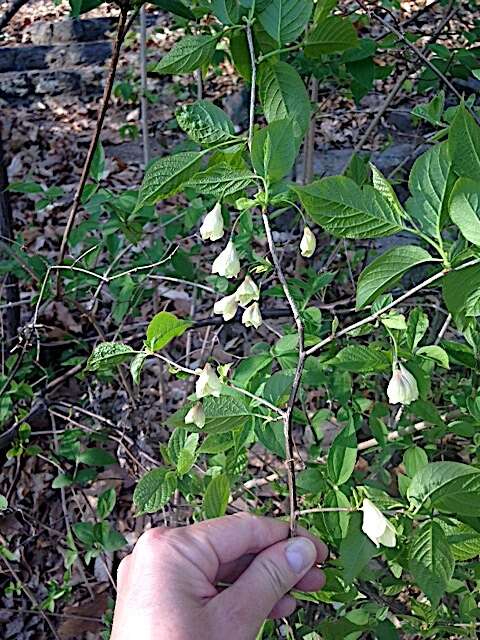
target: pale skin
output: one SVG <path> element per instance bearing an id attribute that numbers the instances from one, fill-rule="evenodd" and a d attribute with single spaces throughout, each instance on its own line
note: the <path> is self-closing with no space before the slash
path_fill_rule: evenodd
<path id="1" fill-rule="evenodd" d="M 318 591 L 325 583 L 324 574 L 317 565 L 325 562 L 328 552 L 325 544 L 300 527 L 296 538 L 288 539 L 288 524 L 272 518 L 258 517 L 243 513 L 207 521 L 182 528 L 169 529 L 160 527 L 149 530 L 140 537 L 132 553 L 123 559 L 118 569 L 118 593 L 111 640 L 191 640 L 254 640 L 264 620 L 269 617 L 286 617 L 295 611 L 296 602 L 289 592 L 293 588 L 303 591 Z"/>

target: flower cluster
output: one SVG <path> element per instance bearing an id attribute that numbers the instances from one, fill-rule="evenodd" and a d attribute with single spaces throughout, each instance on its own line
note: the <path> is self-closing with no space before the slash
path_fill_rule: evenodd
<path id="1" fill-rule="evenodd" d="M 225 296 L 216 302 L 213 309 L 214 314 L 221 315 L 226 322 L 232 320 L 235 316 L 239 306 L 244 309 L 241 320 L 244 326 L 258 329 L 263 323 L 259 302 L 260 296 L 260 289 L 251 277 L 247 275 L 236 291 L 232 295 Z M 212 264 L 212 272 L 228 279 L 236 278 L 241 270 L 240 260 L 235 246 L 231 238 L 225 247 Z M 215 241 L 221 239 L 225 233 L 221 205 L 218 201 L 211 211 L 206 215 L 200 228 L 200 234 L 203 240 Z M 309 227 L 305 225 L 300 247 L 302 257 L 310 258 L 316 250 L 316 240 L 315 236 Z"/>

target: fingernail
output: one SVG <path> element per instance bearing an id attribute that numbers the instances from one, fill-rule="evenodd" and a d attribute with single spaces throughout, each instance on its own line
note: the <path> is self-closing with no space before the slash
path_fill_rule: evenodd
<path id="1" fill-rule="evenodd" d="M 314 544 L 306 538 L 296 538 L 287 545 L 285 551 L 287 562 L 291 569 L 296 573 L 300 574 L 306 569 L 312 566 L 316 558 L 316 550 Z"/>

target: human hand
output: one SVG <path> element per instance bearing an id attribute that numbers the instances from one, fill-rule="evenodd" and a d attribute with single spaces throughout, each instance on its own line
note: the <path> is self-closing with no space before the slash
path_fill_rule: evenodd
<path id="1" fill-rule="evenodd" d="M 196 524 L 182 528 L 170 529 L 160 527 L 149 530 L 140 537 L 132 553 L 121 561 L 118 572 L 118 592 L 111 640 L 225 640 L 253 640 L 266 617 L 286 617 L 295 611 L 296 601 L 287 593 L 293 588 L 304 591 L 317 591 L 323 587 L 325 580 L 323 572 L 313 565 L 325 562 L 328 552 L 325 544 L 299 527 L 299 537 L 288 539 L 288 524 L 278 520 L 241 513 Z M 217 583 L 231 584 L 223 590 Z"/>

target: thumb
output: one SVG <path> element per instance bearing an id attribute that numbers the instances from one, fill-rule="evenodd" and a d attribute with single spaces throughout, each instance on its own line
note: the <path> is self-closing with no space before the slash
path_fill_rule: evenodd
<path id="1" fill-rule="evenodd" d="M 253 637 L 261 624 L 267 617 L 277 602 L 297 584 L 316 562 L 317 554 L 316 548 L 312 541 L 303 537 L 296 538 L 273 545 L 257 555 L 250 565 L 232 586 L 217 596 L 214 600 L 219 607 L 223 608 L 227 615 L 234 610 L 245 626 L 251 626 Z"/>

